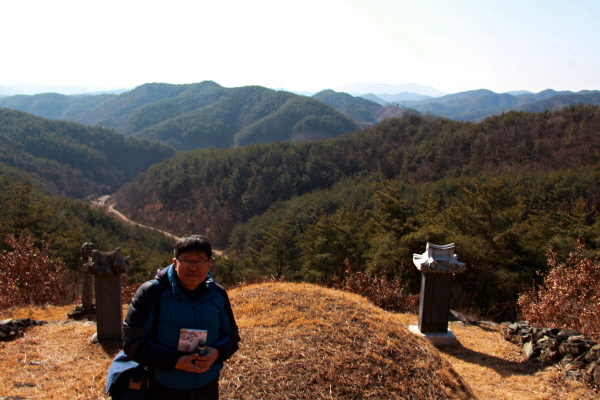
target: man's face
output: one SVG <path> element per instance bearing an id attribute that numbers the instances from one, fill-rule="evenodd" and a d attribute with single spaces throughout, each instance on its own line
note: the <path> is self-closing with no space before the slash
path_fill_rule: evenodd
<path id="1" fill-rule="evenodd" d="M 180 284 L 188 290 L 194 290 L 206 279 L 210 266 L 211 262 L 207 255 L 204 251 L 189 251 L 179 255 L 178 259 L 174 257 L 173 262 Z"/>

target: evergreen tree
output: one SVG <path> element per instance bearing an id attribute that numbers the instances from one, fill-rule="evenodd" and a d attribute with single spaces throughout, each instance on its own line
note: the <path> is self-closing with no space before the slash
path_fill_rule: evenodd
<path id="1" fill-rule="evenodd" d="M 303 273 L 305 280 L 315 282 L 328 282 L 334 278 L 342 280 L 345 272 L 349 265 L 360 271 L 364 270 L 366 261 L 365 254 L 368 248 L 368 234 L 365 228 L 365 214 L 358 211 L 353 207 L 344 207 L 331 216 L 324 214 L 318 217 L 316 221 L 305 228 L 300 244 L 302 253 Z"/>
<path id="2" fill-rule="evenodd" d="M 294 278 L 294 271 L 298 270 L 297 257 L 298 253 L 296 245 L 296 238 L 294 228 L 289 220 L 282 220 L 268 227 L 263 234 L 263 245 L 260 251 L 253 250 L 253 259 L 256 264 L 257 269 L 264 275 L 270 276 L 280 281 L 283 277 Z"/>

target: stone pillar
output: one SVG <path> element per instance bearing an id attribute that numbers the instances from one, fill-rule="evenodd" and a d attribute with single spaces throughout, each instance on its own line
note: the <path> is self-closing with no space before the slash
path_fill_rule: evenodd
<path id="1" fill-rule="evenodd" d="M 120 275 L 104 274 L 99 274 L 95 276 L 95 294 L 97 306 L 96 308 L 97 328 L 97 337 L 98 341 L 111 340 L 121 340 L 122 312 L 122 293 L 121 286 L 122 280 Z"/>
<path id="2" fill-rule="evenodd" d="M 95 277 L 96 316 L 97 322 L 97 341 L 114 340 L 122 340 L 121 328 L 122 322 L 122 281 L 121 274 L 128 272 L 130 265 L 129 257 L 124 258 L 119 247 L 112 252 L 106 254 L 95 249 L 92 254 L 92 260 L 85 265 L 86 270 Z"/>
<path id="3" fill-rule="evenodd" d="M 457 343 L 455 335 L 448 329 L 448 318 L 450 307 L 450 298 L 453 275 L 464 271 L 466 264 L 458 262 L 454 253 L 454 244 L 438 245 L 427 243 L 425 254 L 413 254 L 413 262 L 422 273 L 422 278 L 419 311 L 419 317 L 418 326 L 410 326 L 410 330 L 427 338 L 437 345 L 449 345 Z"/>
<path id="4" fill-rule="evenodd" d="M 81 300 L 83 309 L 85 310 L 86 314 L 90 313 L 92 309 L 93 299 L 93 282 L 94 278 L 88 271 L 85 265 L 91 261 L 92 254 L 95 248 L 94 244 L 89 242 L 83 244 L 81 250 L 81 259 L 84 263 L 82 285 L 82 296 Z"/>

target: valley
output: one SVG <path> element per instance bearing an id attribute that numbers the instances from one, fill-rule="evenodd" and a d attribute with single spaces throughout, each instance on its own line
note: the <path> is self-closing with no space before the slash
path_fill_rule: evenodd
<path id="1" fill-rule="evenodd" d="M 104 105 L 105 115 L 118 104 L 124 122 L 144 125 L 133 116 L 147 115 L 149 124 L 168 116 L 187 115 L 187 110 L 203 98 L 215 113 L 209 125 L 230 126 L 241 118 L 267 141 L 229 148 L 205 147 L 183 152 L 162 141 L 123 135 L 107 128 L 42 118 L 20 111 L 0 108 L 0 156 L 4 232 L 30 232 L 39 238 L 46 231 L 58 257 L 74 268 L 79 265 L 73 248 L 90 241 L 105 249 L 120 247 L 139 260 L 128 279 L 132 283 L 142 281 L 169 262 L 173 238 L 191 234 L 204 234 L 225 256 L 221 262 L 220 280 L 229 285 L 266 278 L 324 283 L 347 278 L 345 263 L 350 263 L 356 271 L 402 281 L 407 290 L 418 293 L 419 283 L 410 260 L 428 243 L 456 243 L 459 255 L 469 264 L 468 273 L 457 278 L 455 307 L 479 312 L 490 319 L 515 319 L 518 298 L 531 284 L 536 271 L 548 272 L 551 267 L 546 252 L 551 245 L 563 262 L 583 238 L 591 253 L 598 248 L 599 153 L 600 107 L 593 105 L 575 105 L 556 111 L 531 112 L 513 111 L 487 118 L 478 123 L 457 121 L 398 107 L 402 115 L 377 121 L 362 119 L 370 127 L 344 133 L 336 121 L 350 121 L 350 116 L 339 117 L 337 109 L 320 101 L 249 86 L 232 92 L 210 81 L 195 85 L 149 85 L 111 97 L 113 106 Z M 260 127 L 264 123 L 280 130 L 285 126 L 325 128 L 326 140 L 277 140 Z M 322 99 L 356 115 L 383 109 L 332 91 L 321 92 Z M 85 200 L 108 196 L 115 212 L 107 213 L 85 207 Z M 201 139 L 190 133 L 188 140 Z"/>

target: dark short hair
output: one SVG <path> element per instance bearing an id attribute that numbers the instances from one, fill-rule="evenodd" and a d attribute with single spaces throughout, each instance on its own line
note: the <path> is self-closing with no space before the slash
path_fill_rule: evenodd
<path id="1" fill-rule="evenodd" d="M 190 235 L 192 236 L 183 237 L 178 240 L 175 244 L 174 251 L 174 255 L 176 259 L 182 254 L 186 252 L 193 251 L 204 251 L 209 259 L 212 257 L 212 249 L 211 245 L 205 237 L 200 235 Z"/>

